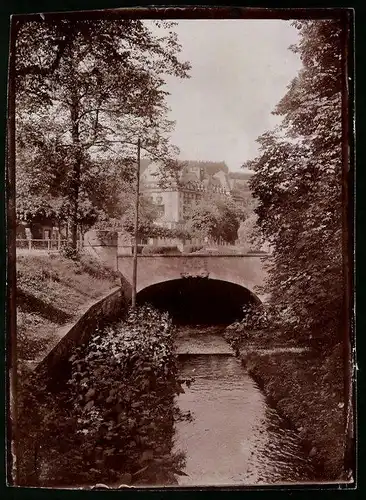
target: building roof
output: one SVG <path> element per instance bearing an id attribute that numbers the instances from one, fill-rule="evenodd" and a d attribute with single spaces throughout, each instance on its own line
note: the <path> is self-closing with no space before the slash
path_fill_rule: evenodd
<path id="1" fill-rule="evenodd" d="M 216 161 L 206 161 L 184 160 L 177 161 L 184 169 L 189 170 L 198 170 L 203 169 L 207 175 L 213 175 L 222 169 L 225 173 L 229 173 L 229 169 L 224 161 L 214 162 Z M 141 158 L 140 163 L 140 170 L 142 174 L 149 165 L 154 162 L 146 158 Z"/>
<path id="2" fill-rule="evenodd" d="M 219 178 L 216 177 L 211 175 L 212 176 L 208 176 L 202 181 L 205 186 L 209 186 L 222 187 L 222 185 Z"/>
<path id="3" fill-rule="evenodd" d="M 248 180 L 252 177 L 253 173 L 251 172 L 228 172 L 229 178 L 237 180 Z"/>
<path id="4" fill-rule="evenodd" d="M 200 182 L 200 178 L 198 173 L 194 172 L 195 171 L 184 170 L 181 175 L 180 180 L 182 183 L 193 182 Z"/>
<path id="5" fill-rule="evenodd" d="M 191 170 L 195 170 L 199 171 L 200 169 L 204 170 L 206 175 L 213 175 L 221 170 L 226 173 L 230 172 L 229 171 L 228 167 L 224 161 L 217 162 L 213 161 L 200 161 L 188 160 L 186 161 L 180 161 L 184 168 Z"/>
<path id="6" fill-rule="evenodd" d="M 225 162 L 203 161 L 196 161 L 190 160 L 188 161 L 180 161 L 182 168 L 179 177 L 180 183 L 188 188 L 195 186 L 206 188 L 221 189 L 227 192 L 247 182 L 253 174 L 246 172 L 230 172 Z M 157 162 L 152 162 L 144 157 L 140 162 L 142 183 L 153 184 L 157 182 L 157 175 L 159 170 L 159 166 Z"/>

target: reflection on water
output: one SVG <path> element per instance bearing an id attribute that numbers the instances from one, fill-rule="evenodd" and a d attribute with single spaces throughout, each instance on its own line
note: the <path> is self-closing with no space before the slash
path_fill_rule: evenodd
<path id="1" fill-rule="evenodd" d="M 194 354 L 180 356 L 180 366 L 182 378 L 194 377 L 194 382 L 176 399 L 181 410 L 192 412 L 193 422 L 184 421 L 176 423 L 175 447 L 177 451 L 184 451 L 186 455 L 186 476 L 178 477 L 179 484 L 188 486 L 201 485 L 250 485 L 308 481 L 312 479 L 312 471 L 295 432 L 288 429 L 275 410 L 269 407 L 263 394 L 235 357 L 228 354 Z"/>

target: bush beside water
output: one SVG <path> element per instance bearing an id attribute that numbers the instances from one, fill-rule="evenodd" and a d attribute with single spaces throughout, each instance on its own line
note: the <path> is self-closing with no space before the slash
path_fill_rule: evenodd
<path id="1" fill-rule="evenodd" d="M 183 390 L 179 379 L 173 344 L 172 326 L 169 317 L 146 306 L 128 314 L 125 320 L 95 333 L 87 346 L 75 349 L 70 359 L 71 374 L 65 390 L 58 394 L 50 394 L 43 386 L 34 391 L 34 382 L 23 388 L 21 399 L 20 424 L 27 429 L 20 455 L 21 482 L 25 485 L 60 486 L 107 484 L 175 484 L 175 474 L 182 474 L 184 455 L 172 453 L 173 446 L 174 422 L 177 418 L 190 418 L 179 413 L 174 404 L 174 396 Z M 29 404 L 33 409 L 31 433 L 29 427 Z"/>
<path id="2" fill-rule="evenodd" d="M 224 334 L 225 338 L 241 359 L 249 373 L 275 405 L 279 412 L 290 421 L 297 430 L 306 450 L 319 473 L 319 480 L 342 480 L 349 479 L 344 471 L 345 463 L 344 396 L 344 373 L 341 343 L 333 346 L 320 342 L 314 332 L 306 338 L 303 333 L 298 336 L 295 328 L 291 331 L 283 328 L 283 317 L 286 313 L 268 305 L 260 305 L 248 308 L 244 319 L 227 327 Z M 300 353 L 287 352 L 265 353 L 256 349 L 272 349 L 277 347 L 308 347 L 307 351 Z"/>
<path id="3" fill-rule="evenodd" d="M 246 355 L 244 360 L 249 373 L 273 402 L 276 406 L 279 412 L 289 420 L 297 430 L 307 452 L 318 472 L 319 480 L 337 481 L 350 479 L 345 472 L 345 445 L 342 353 L 341 346 L 336 346 L 331 352 L 322 356 L 314 352 L 303 354 L 285 353 L 265 355 L 251 352 Z"/>

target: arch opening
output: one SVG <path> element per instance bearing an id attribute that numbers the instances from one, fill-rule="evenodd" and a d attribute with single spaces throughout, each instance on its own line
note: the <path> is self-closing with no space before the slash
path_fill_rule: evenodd
<path id="1" fill-rule="evenodd" d="M 176 324 L 203 324 L 208 325 L 229 324 L 244 317 L 243 306 L 258 303 L 259 299 L 249 290 L 242 286 L 224 281 L 200 277 L 196 278 L 182 278 L 158 283 L 141 290 L 137 295 L 137 304 L 149 304 L 162 311 L 168 311 Z"/>

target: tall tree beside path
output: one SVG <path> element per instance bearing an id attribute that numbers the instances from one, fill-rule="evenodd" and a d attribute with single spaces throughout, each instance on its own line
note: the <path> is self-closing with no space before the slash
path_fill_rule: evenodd
<path id="1" fill-rule="evenodd" d="M 282 116 L 282 123 L 274 130 L 266 133 L 259 138 L 260 155 L 246 165 L 255 172 L 250 182 L 253 193 L 258 202 L 256 210 L 259 226 L 264 236 L 272 246 L 273 254 L 269 266 L 269 275 L 267 286 L 272 302 L 283 314 L 283 326 L 297 336 L 306 338 L 317 337 L 324 343 L 336 344 L 341 341 L 343 333 L 341 317 L 344 287 L 342 272 L 342 39 L 342 26 L 331 19 L 293 22 L 299 33 L 299 43 L 290 49 L 300 56 L 303 66 L 274 111 L 276 115 Z"/>
<path id="2" fill-rule="evenodd" d="M 62 15 L 24 22 L 18 27 L 16 68 L 17 76 L 17 139 L 30 157 L 48 157 L 49 167 L 43 183 L 45 194 L 58 176 L 58 198 L 63 200 L 62 207 L 64 215 L 70 223 L 73 247 L 76 247 L 77 229 L 84 212 L 80 208 L 91 205 L 101 184 L 109 185 L 104 179 L 112 174 L 118 175 L 117 169 L 121 167 L 121 159 L 131 160 L 135 153 L 137 138 L 141 138 L 145 151 L 154 159 L 161 159 L 168 168 L 177 152 L 168 139 L 174 124 L 167 119 L 166 93 L 164 89 L 164 75 L 173 75 L 181 79 L 188 76 L 189 64 L 178 60 L 180 48 L 172 22 L 156 22 L 157 29 L 152 30 L 148 23 L 139 20 L 123 19 L 79 19 Z M 28 168 L 40 171 L 35 161 L 31 166 L 28 161 Z M 18 162 L 18 172 L 24 167 Z M 28 141 L 30 131 L 34 140 Z"/>

